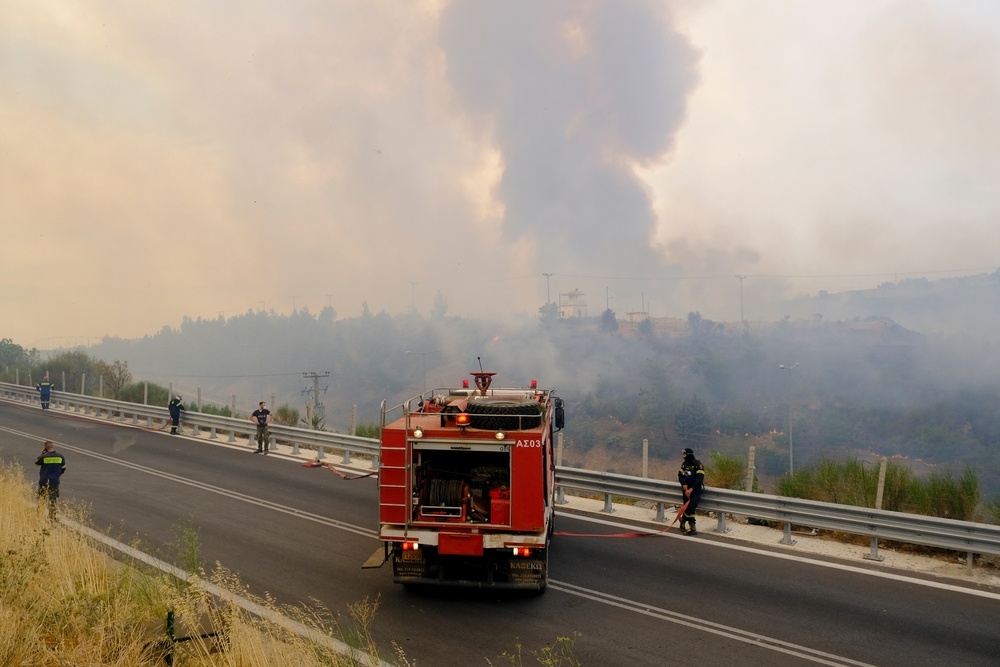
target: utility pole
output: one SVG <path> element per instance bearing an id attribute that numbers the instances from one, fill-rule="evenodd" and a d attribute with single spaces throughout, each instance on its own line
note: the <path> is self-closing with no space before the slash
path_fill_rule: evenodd
<path id="1" fill-rule="evenodd" d="M 415 289 L 416 281 L 409 281 L 411 288 L 411 309 L 415 311 Z"/>
<path id="2" fill-rule="evenodd" d="M 745 335 L 748 329 L 746 321 L 744 316 L 744 312 L 743 305 L 744 307 L 743 294 L 743 280 L 747 278 L 747 275 L 738 275 L 734 276 L 739 280 L 740 284 L 740 308 L 741 318 L 740 316 L 741 326 Z"/>
<path id="3" fill-rule="evenodd" d="M 794 395 L 792 389 L 792 370 L 798 367 L 799 363 L 797 362 L 789 366 L 783 364 L 779 365 L 779 369 L 788 372 L 788 393 L 789 411 L 788 422 L 789 444 L 789 475 L 794 475 L 793 446 L 793 432 L 792 428 L 793 406 L 793 399 Z"/>
<path id="4" fill-rule="evenodd" d="M 551 273 L 545 273 L 541 274 L 546 277 L 547 297 L 546 305 L 551 304 L 550 291 L 550 279 L 553 274 Z"/>
<path id="5" fill-rule="evenodd" d="M 325 378 L 330 376 L 330 371 L 321 374 L 317 373 L 312 373 L 302 372 L 303 376 L 313 380 L 313 388 L 304 390 L 304 393 L 312 393 L 313 397 L 313 413 L 318 420 L 325 416 L 323 404 L 319 400 L 320 391 L 319 382 L 319 378 Z M 324 393 L 328 388 L 328 386 L 323 388 Z"/>

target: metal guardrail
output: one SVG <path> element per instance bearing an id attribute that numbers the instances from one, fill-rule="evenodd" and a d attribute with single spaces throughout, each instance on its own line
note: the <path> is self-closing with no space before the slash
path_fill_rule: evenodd
<path id="1" fill-rule="evenodd" d="M 973 554 L 1000 555 L 1000 526 L 770 495 L 706 487 L 702 493 L 699 510 L 717 513 L 717 532 L 726 532 L 726 515 L 741 515 L 785 523 L 783 543 L 792 545 L 791 526 L 797 525 L 871 537 L 871 553 L 866 558 L 880 560 L 877 550 L 879 539 L 929 546 Z M 588 494 L 602 494 L 605 498 L 604 512 L 614 513 L 613 497 L 657 503 L 656 521 L 665 522 L 665 506 L 683 504 L 679 483 L 662 480 L 558 466 L 556 470 L 557 502 L 564 503 L 565 489 L 572 489 Z M 326 451 L 341 451 L 347 464 L 352 453 L 370 458 L 373 471 L 379 468 L 379 440 L 273 424 L 271 428 L 272 438 L 291 445 L 296 455 L 300 446 L 316 450 L 320 459 Z M 148 427 L 169 418 L 166 408 L 53 391 L 50 405 L 68 412 L 82 412 L 114 421 L 139 424 L 140 420 Z M 251 441 L 256 431 L 255 425 L 246 420 L 188 411 L 182 416 L 182 425 L 197 434 L 205 428 L 213 439 L 224 433 L 233 443 L 238 435 Z M 38 392 L 33 388 L 0 382 L 0 398 L 38 405 Z"/>
<path id="2" fill-rule="evenodd" d="M 106 418 L 111 421 L 154 428 L 154 424 L 169 421 L 169 414 L 166 407 L 147 405 L 52 390 L 49 409 Z M 327 452 L 338 451 L 342 453 L 345 465 L 351 463 L 351 454 L 357 454 L 371 459 L 371 468 L 377 471 L 379 463 L 379 441 L 373 439 L 330 432 L 272 424 L 269 428 L 272 444 L 279 442 L 291 445 L 293 455 L 298 455 L 300 447 L 316 450 L 318 458 L 324 458 Z M 252 444 L 256 434 L 256 425 L 248 420 L 202 413 L 187 409 L 181 415 L 181 429 L 187 428 L 196 436 L 203 430 L 208 431 L 210 439 L 216 439 L 223 433 L 230 443 L 237 443 L 237 437 L 245 437 Z M 0 382 L 0 398 L 31 404 L 39 404 L 38 392 L 33 388 Z"/>
<path id="3" fill-rule="evenodd" d="M 703 489 L 698 510 L 717 513 L 717 532 L 727 532 L 725 515 L 741 515 L 785 523 L 783 543 L 791 545 L 791 525 L 804 526 L 869 537 L 871 541 L 871 553 L 864 558 L 882 560 L 877 551 L 879 539 L 935 547 L 973 554 L 1000 555 L 1000 526 L 786 497 L 709 487 Z M 651 501 L 657 503 L 656 521 L 664 521 L 664 505 L 682 505 L 680 485 L 675 482 L 564 467 L 556 468 L 556 482 L 559 487 L 558 502 L 563 500 L 563 489 L 569 488 L 588 493 L 599 493 L 605 496 L 604 512 L 613 512 L 613 497 Z"/>

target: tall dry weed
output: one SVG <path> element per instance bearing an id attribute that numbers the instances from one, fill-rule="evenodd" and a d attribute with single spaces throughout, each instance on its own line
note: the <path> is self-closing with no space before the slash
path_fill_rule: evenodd
<path id="1" fill-rule="evenodd" d="M 158 667 L 164 664 L 167 611 L 174 610 L 179 634 L 206 628 L 200 621 L 207 617 L 210 629 L 223 630 L 222 638 L 204 638 L 173 645 L 174 664 L 189 667 L 354 667 L 381 664 L 370 628 L 379 603 L 366 600 L 349 607 L 351 619 L 345 622 L 316 601 L 296 607 L 282 606 L 269 597 L 252 597 L 235 576 L 218 565 L 211 583 L 236 596 L 252 600 L 271 612 L 264 619 L 232 603 L 219 603 L 199 585 L 181 585 L 167 574 L 124 566 L 81 534 L 58 521 L 52 521 L 18 465 L 0 467 L 0 664 L 28 667 Z M 200 563 L 196 541 L 189 527 L 181 526 L 185 565 Z M 58 514 L 86 526 L 86 513 L 71 505 L 60 502 Z M 407 665 L 405 656 L 398 651 L 395 664 Z"/>

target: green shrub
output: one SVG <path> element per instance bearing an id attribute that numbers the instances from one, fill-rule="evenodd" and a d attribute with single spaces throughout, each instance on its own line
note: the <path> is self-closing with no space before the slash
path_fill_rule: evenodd
<path id="1" fill-rule="evenodd" d="M 724 489 L 745 490 L 746 480 L 746 464 L 740 457 L 721 453 L 713 450 L 710 454 L 710 464 L 706 473 L 706 485 Z"/>
<path id="2" fill-rule="evenodd" d="M 381 426 L 376 423 L 363 423 L 357 425 L 355 435 L 362 437 L 373 439 L 380 439 L 381 431 Z"/>
<path id="3" fill-rule="evenodd" d="M 973 521 L 984 518 L 995 521 L 1000 510 L 1000 499 L 984 504 L 977 475 L 968 467 L 957 480 L 950 471 L 935 471 L 925 478 L 917 478 L 910 469 L 895 461 L 888 461 L 883 496 L 882 509 L 967 521 Z M 874 507 L 877 499 L 878 465 L 871 465 L 869 461 L 821 459 L 812 465 L 798 470 L 792 475 L 785 474 L 775 483 L 775 493 L 782 496 L 864 507 Z"/>

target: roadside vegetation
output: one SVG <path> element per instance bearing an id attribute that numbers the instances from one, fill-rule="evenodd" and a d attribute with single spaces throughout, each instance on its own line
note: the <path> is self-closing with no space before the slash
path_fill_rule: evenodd
<path id="1" fill-rule="evenodd" d="M 888 459 L 880 509 L 965 521 L 1000 524 L 1000 500 L 984 498 L 977 475 L 968 467 L 957 477 L 949 470 L 931 472 L 921 476 L 916 475 L 907 463 Z M 875 508 L 877 499 L 880 462 L 853 458 L 838 459 L 821 458 L 780 477 L 774 483 L 773 494 L 832 503 Z M 743 458 L 712 451 L 706 463 L 706 484 L 714 487 L 746 491 L 747 463 Z M 753 491 L 761 492 L 755 476 Z"/>
<path id="2" fill-rule="evenodd" d="M 39 505 L 21 467 L 11 465 L 0 468 L 0 643 L 0 664 L 37 667 L 159 667 L 164 665 L 167 611 L 174 610 L 178 619 L 209 614 L 217 626 L 226 628 L 223 651 L 213 638 L 175 644 L 173 664 L 188 667 L 358 666 L 378 664 L 369 630 L 379 604 L 366 600 L 351 606 L 349 623 L 318 605 L 310 607 L 280 607 L 271 600 L 250 599 L 290 619 L 287 623 L 261 619 L 232 604 L 216 604 L 200 586 L 184 584 L 164 573 L 143 568 L 137 564 L 122 565 L 77 532 L 51 519 Z M 305 638 L 293 631 L 292 622 L 304 625 L 321 636 L 336 640 L 358 649 L 354 657 L 336 653 L 329 644 Z M 197 536 L 187 528 L 180 528 L 181 559 L 188 565 L 197 563 Z M 236 594 L 251 598 L 234 575 L 218 568 L 212 583 Z M 79 509 L 61 504 L 60 514 L 82 524 L 87 520 Z M 402 653 L 394 657 L 396 665 L 408 665 Z"/>

